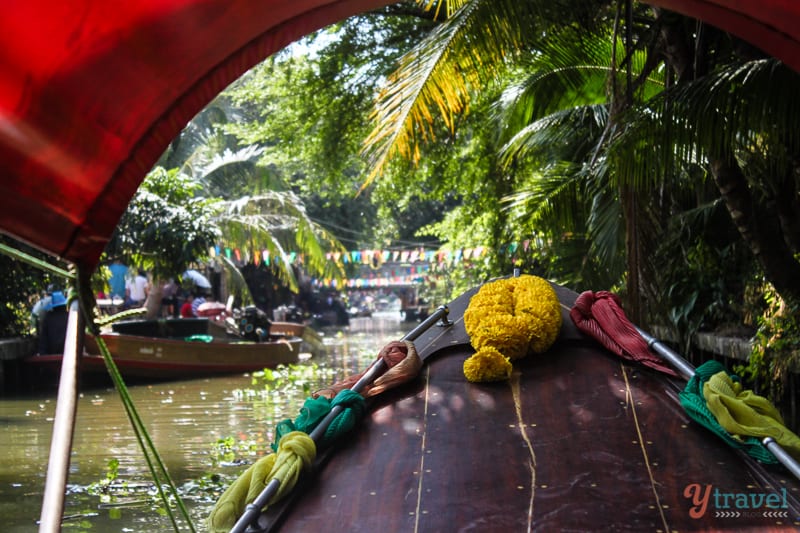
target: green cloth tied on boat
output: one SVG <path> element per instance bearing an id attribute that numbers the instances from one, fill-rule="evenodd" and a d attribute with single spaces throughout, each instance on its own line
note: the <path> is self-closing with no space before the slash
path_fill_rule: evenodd
<path id="1" fill-rule="evenodd" d="M 719 436 L 733 448 L 741 449 L 754 458 L 766 464 L 778 464 L 777 459 L 762 443 L 759 437 L 766 427 L 777 442 L 777 434 L 791 433 L 784 426 L 779 414 L 777 418 L 763 414 L 769 412 L 777 413 L 772 406 L 771 410 L 764 410 L 766 400 L 748 391 L 742 392 L 738 376 L 727 373 L 724 367 L 718 362 L 711 360 L 698 367 L 684 389 L 679 395 L 681 403 L 688 415 L 694 420 Z M 757 405 L 763 418 L 758 418 L 759 423 L 750 427 L 750 422 L 755 420 L 752 415 L 754 409 L 749 403 Z M 707 401 L 705 393 L 706 386 L 713 377 L 712 383 L 708 388 L 711 402 Z M 732 429 L 723 426 L 723 421 Z"/>
<path id="2" fill-rule="evenodd" d="M 703 386 L 703 393 L 709 409 L 722 427 L 735 437 L 739 435 L 747 435 L 761 438 L 771 437 L 785 450 L 796 458 L 800 458 L 800 438 L 786 427 L 780 413 L 767 399 L 748 390 L 742 390 L 741 382 L 733 380 L 724 370 L 711 376 Z"/>
<path id="3" fill-rule="evenodd" d="M 349 389 L 343 389 L 332 400 L 322 396 L 315 398 L 307 398 L 296 420 L 286 419 L 277 424 L 275 430 L 275 439 L 272 445 L 273 450 L 277 450 L 277 445 L 283 435 L 293 431 L 301 431 L 310 434 L 328 413 L 337 405 L 342 406 L 343 410 L 329 425 L 318 444 L 320 448 L 324 448 L 339 437 L 351 430 L 366 411 L 366 404 L 364 399 L 360 394 Z"/>
<path id="4" fill-rule="evenodd" d="M 205 334 L 196 334 L 184 338 L 185 341 L 190 342 L 200 342 L 209 343 L 213 342 L 213 336 Z"/>
<path id="5" fill-rule="evenodd" d="M 221 533 L 229 531 L 244 513 L 247 505 L 253 502 L 273 478 L 281 481 L 279 492 L 267 503 L 272 504 L 280 499 L 295 486 L 301 470 L 309 468 L 316 455 L 317 451 L 351 430 L 366 411 L 366 402 L 360 394 L 349 389 L 343 389 L 331 400 L 323 396 L 307 399 L 296 420 L 286 419 L 277 424 L 274 442 L 271 446 L 275 453 L 262 458 L 252 465 L 232 483 L 220 497 L 207 520 L 208 530 L 212 533 Z M 339 404 L 343 409 L 330 423 L 317 446 L 308 434 L 312 432 L 332 409 Z"/>
<path id="6" fill-rule="evenodd" d="M 281 499 L 294 488 L 302 470 L 309 468 L 316 457 L 317 449 L 313 441 L 307 434 L 300 432 L 291 432 L 281 438 L 277 452 L 261 458 L 248 468 L 221 496 L 214 507 L 207 520 L 208 531 L 212 533 L 222 533 L 230 531 L 245 511 L 246 507 L 259 496 L 271 480 L 276 479 L 280 482 L 278 490 L 266 505 L 270 505 Z"/>

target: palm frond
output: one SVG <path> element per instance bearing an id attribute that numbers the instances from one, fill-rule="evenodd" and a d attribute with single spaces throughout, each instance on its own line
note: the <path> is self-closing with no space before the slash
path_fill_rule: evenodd
<path id="1" fill-rule="evenodd" d="M 665 175 L 697 177 L 696 168 L 704 168 L 709 157 L 724 158 L 741 157 L 741 152 L 753 152 L 795 154 L 800 152 L 800 132 L 796 126 L 800 118 L 800 102 L 796 96 L 800 91 L 800 76 L 776 60 L 767 59 L 729 65 L 693 83 L 681 86 L 631 110 L 626 116 L 626 128 L 611 144 L 609 149 L 619 168 L 618 176 L 636 188 L 651 188 L 663 182 Z M 784 176 L 790 158 L 772 158 L 771 174 Z"/>
<path id="2" fill-rule="evenodd" d="M 228 275 L 224 278 L 227 283 L 228 294 L 234 295 L 238 295 L 241 302 L 241 308 L 250 305 L 254 305 L 254 299 L 247 283 L 241 271 L 232 260 L 222 254 L 219 258 Z"/>
<path id="3" fill-rule="evenodd" d="M 524 11 L 518 3 L 510 1 L 473 0 L 465 3 L 443 23 L 433 30 L 425 40 L 402 58 L 398 69 L 389 78 L 386 87 L 379 96 L 371 119 L 376 125 L 365 141 L 362 152 L 371 168 L 365 182 L 364 187 L 381 174 L 392 157 L 399 156 L 416 163 L 420 156 L 419 147 L 421 143 L 433 140 L 436 136 L 435 117 L 439 117 L 451 132 L 455 129 L 455 118 L 467 109 L 470 101 L 470 91 L 494 79 L 503 70 L 509 57 L 522 49 L 526 40 L 520 22 Z"/>
<path id="4" fill-rule="evenodd" d="M 310 272 L 333 279 L 342 280 L 345 276 L 342 265 L 327 260 L 327 253 L 333 251 L 343 251 L 343 247 L 333 235 L 309 218 L 301 201 L 292 191 L 269 191 L 260 195 L 244 197 L 237 200 L 222 202 L 222 210 L 217 222 L 223 229 L 225 239 L 240 246 L 259 251 L 267 250 L 278 267 L 278 274 L 293 290 L 297 290 L 297 281 L 292 268 L 291 251 L 302 250 L 306 267 Z"/>

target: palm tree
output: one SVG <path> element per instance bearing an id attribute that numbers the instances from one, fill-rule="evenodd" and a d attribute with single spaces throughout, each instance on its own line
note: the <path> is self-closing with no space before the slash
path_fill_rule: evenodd
<path id="1" fill-rule="evenodd" d="M 380 97 L 375 113 L 376 124 L 365 151 L 374 167 L 370 179 L 381 173 L 390 157 L 420 158 L 420 144 L 434 135 L 434 117 L 440 112 L 444 124 L 452 128 L 457 114 L 465 111 L 482 85 L 502 82 L 514 66 L 530 74 L 530 87 L 537 87 L 526 98 L 523 90 L 498 127 L 507 143 L 504 159 L 508 176 L 526 176 L 523 189 L 508 197 L 516 209 L 528 202 L 526 213 L 547 224 L 542 214 L 566 213 L 576 200 L 593 247 L 602 257 L 613 258 L 620 223 L 624 223 L 627 291 L 634 320 L 643 297 L 660 292 L 650 263 L 671 217 L 704 203 L 714 205 L 713 198 L 698 197 L 686 205 L 687 191 L 709 191 L 702 186 L 705 176 L 712 176 L 742 235 L 760 259 L 766 276 L 786 298 L 794 299 L 798 265 L 791 256 L 794 246 L 796 179 L 790 164 L 797 152 L 791 124 L 796 124 L 797 110 L 785 91 L 777 104 L 761 105 L 771 82 L 789 80 L 789 87 L 796 91 L 796 75 L 768 65 L 760 77 L 741 61 L 760 60 L 763 55 L 714 30 L 667 12 L 619 2 L 616 11 L 602 11 L 604 2 L 493 2 L 473 1 L 423 2 L 431 8 L 448 7 L 448 18 L 406 57 Z M 756 232 L 756 213 L 766 212 L 771 202 L 777 215 L 768 232 Z M 763 168 L 777 154 L 783 163 L 770 169 L 773 179 L 741 170 Z M 580 152 L 563 153 L 579 144 L 558 144 L 573 134 L 586 140 Z M 598 56 L 597 35 L 611 43 L 611 51 Z M 593 78 L 603 80 L 605 91 L 596 91 L 584 92 Z M 769 117 L 784 116 L 777 128 L 768 125 Z M 759 198 L 767 199 L 756 212 L 748 209 Z M 602 94 L 600 102 L 575 97 Z M 754 113 L 761 113 L 754 127 L 746 122 Z M 580 55 L 603 58 L 605 62 L 589 61 Z M 594 26 L 585 14 L 596 13 Z M 687 121 L 709 128 L 688 127 Z M 695 107 L 692 112 L 678 101 Z M 727 74 L 722 65 L 733 65 Z"/>
<path id="2" fill-rule="evenodd" d="M 170 172 L 157 165 L 149 176 L 175 181 L 190 198 L 165 198 L 162 212 L 165 208 L 174 215 L 166 218 L 158 216 L 145 226 L 153 231 L 133 230 L 123 247 L 136 263 L 149 269 L 152 274 L 152 292 L 147 304 L 148 317 L 157 315 L 161 299 L 160 290 L 164 280 L 185 270 L 191 262 L 205 260 L 211 247 L 217 244 L 257 252 L 259 256 L 270 256 L 269 265 L 293 292 L 299 290 L 294 265 L 296 257 L 302 261 L 302 267 L 311 275 L 342 281 L 345 277 L 343 265 L 330 260 L 334 252 L 343 252 L 344 248 L 332 234 L 310 219 L 300 198 L 291 191 L 282 190 L 283 186 L 260 162 L 262 149 L 256 146 L 239 147 L 233 137 L 225 134 L 223 126 L 229 118 L 235 115 L 235 108 L 226 104 L 224 97 L 219 97 L 198 116 L 171 145 L 159 161 L 175 166 Z M 162 240 L 172 233 L 165 229 L 179 220 L 177 213 L 182 212 L 182 204 L 202 206 L 202 211 L 192 222 L 196 227 L 191 234 L 174 227 L 176 238 L 169 246 Z M 141 238 L 150 234 L 158 237 L 157 242 L 143 245 Z M 158 191 L 145 191 L 150 199 L 160 206 Z M 127 213 L 125 220 L 134 220 L 144 215 L 141 208 L 138 213 Z M 199 237 L 194 245 L 188 246 L 192 235 Z M 181 250 L 181 254 L 161 253 L 166 250 Z M 233 275 L 228 278 L 234 282 L 242 277 Z M 143 249 L 153 253 L 141 253 Z"/>
<path id="3" fill-rule="evenodd" d="M 268 253 L 279 277 L 294 291 L 299 289 L 293 266 L 292 254 L 302 258 L 304 268 L 312 275 L 342 281 L 345 277 L 343 265 L 329 260 L 333 252 L 344 252 L 344 246 L 328 231 L 309 217 L 301 199 L 262 163 L 263 148 L 255 145 L 239 146 L 234 137 L 225 133 L 228 117 L 236 117 L 236 108 L 227 103 L 225 96 L 220 96 L 186 128 L 186 133 L 192 146 L 193 150 L 185 153 L 180 172 L 191 177 L 201 188 L 200 196 L 221 200 L 215 205 L 216 213 L 212 220 L 221 230 L 221 244 L 230 247 Z"/>

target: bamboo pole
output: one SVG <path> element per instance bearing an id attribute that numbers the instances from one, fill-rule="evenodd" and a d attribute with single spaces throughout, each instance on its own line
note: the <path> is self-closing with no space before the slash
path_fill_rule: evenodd
<path id="1" fill-rule="evenodd" d="M 83 332 L 85 323 L 77 300 L 73 300 L 70 305 L 63 358 L 62 363 L 47 473 L 39 529 L 39 533 L 56 533 L 60 531 L 68 476 L 78 397 L 78 381 L 80 369 L 80 357 L 83 352 Z"/>

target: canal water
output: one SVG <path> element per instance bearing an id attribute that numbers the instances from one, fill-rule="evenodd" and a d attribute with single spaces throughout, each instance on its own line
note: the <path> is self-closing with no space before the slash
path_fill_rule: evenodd
<path id="1" fill-rule="evenodd" d="M 308 393 L 364 369 L 387 342 L 399 339 L 416 325 L 400 321 L 398 314 L 388 313 L 382 316 L 353 319 L 349 327 L 323 330 L 327 355 L 310 359 L 295 367 L 263 375 L 237 375 L 205 379 L 131 385 L 129 389 L 138 412 L 181 495 L 198 531 L 205 531 L 204 521 L 222 491 L 250 464 L 265 453 L 273 438 L 273 429 L 279 420 L 296 417 Z M 150 533 L 174 531 L 171 520 L 163 511 L 144 458 L 116 391 L 110 385 L 83 389 L 79 402 L 64 515 L 63 531 Z M 52 432 L 56 393 L 52 387 L 40 392 L 0 398 L 0 417 L 5 428 L 0 434 L 0 513 L 3 533 L 37 532 Z M 176 515 L 181 532 L 189 530 L 176 508 Z"/>

